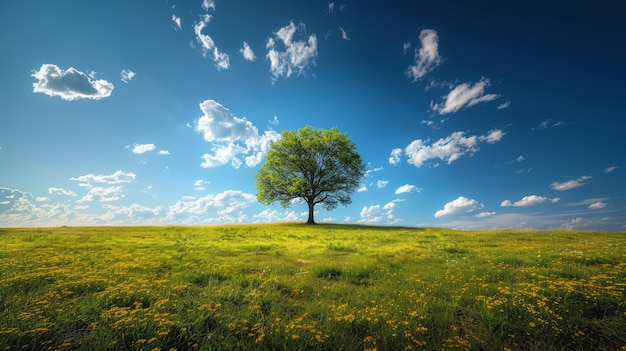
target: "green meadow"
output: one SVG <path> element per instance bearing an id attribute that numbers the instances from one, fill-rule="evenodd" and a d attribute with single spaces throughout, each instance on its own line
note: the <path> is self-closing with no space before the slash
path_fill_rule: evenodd
<path id="1" fill-rule="evenodd" d="M 0 350 L 625 350 L 626 342 L 626 233 L 606 232 L 498 230 L 490 231 L 457 231 L 445 229 L 335 225 L 269 224 L 196 227 L 119 227 L 0 229 Z"/>

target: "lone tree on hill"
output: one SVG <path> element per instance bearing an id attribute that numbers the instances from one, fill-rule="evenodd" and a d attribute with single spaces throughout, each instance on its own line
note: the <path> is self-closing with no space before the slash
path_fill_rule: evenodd
<path id="1" fill-rule="evenodd" d="M 351 203 L 351 195 L 359 185 L 365 169 L 360 156 L 357 152 L 355 144 L 347 138 L 347 134 L 339 132 L 336 127 L 329 130 L 318 129 L 308 126 L 297 131 L 283 131 L 281 140 L 272 143 L 265 162 L 256 175 L 257 200 L 267 205 L 279 201 L 283 208 L 289 207 L 292 199 L 303 199 L 308 205 L 309 212 L 307 224 L 315 224 L 314 217 L 314 206 L 318 204 L 328 210 L 336 208 L 338 204 L 347 205 Z"/>

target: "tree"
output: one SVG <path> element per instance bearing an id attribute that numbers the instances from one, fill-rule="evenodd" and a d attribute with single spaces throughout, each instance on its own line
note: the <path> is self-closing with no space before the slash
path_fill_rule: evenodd
<path id="1" fill-rule="evenodd" d="M 338 204 L 347 205 L 351 203 L 351 195 L 359 185 L 365 169 L 360 156 L 357 152 L 355 144 L 348 139 L 346 133 L 342 133 L 336 128 L 325 130 L 308 126 L 297 131 L 283 131 L 281 139 L 271 144 L 265 163 L 256 174 L 257 200 L 267 205 L 279 201 L 283 208 L 289 207 L 293 199 L 302 199 L 307 203 L 309 212 L 307 224 L 314 224 L 314 206 L 319 204 L 328 211 L 336 208 Z"/>

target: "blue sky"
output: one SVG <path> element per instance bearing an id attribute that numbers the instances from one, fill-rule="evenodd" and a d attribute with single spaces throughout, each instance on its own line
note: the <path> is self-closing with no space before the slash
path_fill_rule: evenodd
<path id="1" fill-rule="evenodd" d="M 0 116 L 0 226 L 219 224 L 291 221 L 306 221 L 307 205 L 295 202 L 289 209 L 257 203 L 254 177 L 271 143 L 280 138 L 280 132 L 310 125 L 319 128 L 337 127 L 355 143 L 368 169 L 351 205 L 330 212 L 317 208 L 317 222 L 446 227 L 464 229 L 495 228 L 556 228 L 626 230 L 624 95 L 626 26 L 623 12 L 604 2 L 527 2 L 407 1 L 388 3 L 368 1 L 150 1 L 11 1 L 2 4 L 0 36 L 3 46 Z"/>

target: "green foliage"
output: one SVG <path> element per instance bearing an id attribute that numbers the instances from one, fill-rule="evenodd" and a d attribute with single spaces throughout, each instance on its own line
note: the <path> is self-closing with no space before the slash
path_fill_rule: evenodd
<path id="1" fill-rule="evenodd" d="M 365 169 L 360 156 L 357 152 L 355 144 L 347 138 L 347 134 L 339 132 L 337 128 L 326 130 L 318 129 L 308 126 L 297 131 L 283 131 L 281 140 L 271 144 L 265 163 L 256 174 L 257 199 L 261 202 L 268 205 L 277 201 L 284 207 L 288 207 L 293 199 L 301 199 L 309 205 L 309 223 L 313 223 L 313 207 L 318 204 L 329 210 L 336 208 L 339 204 L 346 205 L 351 203 L 351 195 L 359 185 Z"/>
<path id="2" fill-rule="evenodd" d="M 395 350 L 620 350 L 626 345 L 626 233 L 558 231 L 518 231 L 458 232 L 453 230 L 330 225 L 277 224 L 203 227 L 169 227 L 0 229 L 0 350 L 360 350 L 364 349 Z"/>

